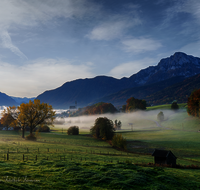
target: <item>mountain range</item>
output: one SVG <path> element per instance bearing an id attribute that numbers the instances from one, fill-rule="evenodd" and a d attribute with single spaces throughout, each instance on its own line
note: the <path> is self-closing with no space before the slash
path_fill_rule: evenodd
<path id="1" fill-rule="evenodd" d="M 168 87 L 180 82 L 184 81 L 186 78 L 194 76 L 200 73 L 200 58 L 191 56 L 181 52 L 176 52 L 175 54 L 167 58 L 161 59 L 159 63 L 155 66 L 151 66 L 138 72 L 139 73 L 134 74 L 128 78 L 125 77 L 120 79 L 116 79 L 112 77 L 102 76 L 98 76 L 94 78 L 79 79 L 73 81 L 67 82 L 60 87 L 52 90 L 46 91 L 38 96 L 37 99 L 39 99 L 43 102 L 47 102 L 56 108 L 67 108 L 71 105 L 74 105 L 76 101 L 79 107 L 81 107 L 101 101 L 112 103 L 119 106 L 125 104 L 127 99 L 133 96 L 136 98 L 145 99 L 153 96 L 152 94 L 156 93 Z M 160 104 L 152 99 L 148 99 L 148 103 L 153 103 Z M 170 103 L 171 99 L 169 101 L 165 103 Z"/>
<path id="2" fill-rule="evenodd" d="M 196 57 L 181 52 L 177 52 L 170 57 L 161 59 L 159 63 L 155 66 L 150 66 L 129 77 L 130 78 L 125 77 L 120 79 L 106 76 L 98 76 L 93 78 L 79 79 L 65 83 L 61 86 L 55 89 L 46 91 L 36 97 L 36 99 L 40 99 L 41 102 L 45 102 L 51 104 L 55 108 L 62 108 L 67 109 L 71 106 L 75 105 L 76 101 L 79 108 L 99 102 L 103 102 L 112 103 L 116 106 L 120 106 L 126 104 L 126 100 L 132 96 L 139 99 L 145 99 L 150 104 L 157 104 L 170 103 L 175 99 L 185 103 L 192 90 L 196 88 L 200 88 L 200 66 L 200 58 Z M 16 105 L 21 103 L 19 102 L 27 102 L 29 99 L 24 98 L 10 97 L 0 92 L 0 105 Z"/>

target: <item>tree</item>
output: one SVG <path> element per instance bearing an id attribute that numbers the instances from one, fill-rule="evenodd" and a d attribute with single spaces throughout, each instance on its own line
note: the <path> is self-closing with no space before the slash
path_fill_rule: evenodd
<path id="1" fill-rule="evenodd" d="M 52 106 L 47 104 L 48 103 L 40 103 L 40 100 L 34 99 L 36 100 L 32 101 L 30 99 L 29 103 L 22 103 L 18 108 L 19 112 L 18 119 L 20 121 L 26 121 L 24 122 L 30 129 L 30 135 L 32 135 L 33 131 L 36 126 L 45 124 L 48 125 L 53 125 L 53 122 L 55 118 L 55 110 L 54 112 Z"/>
<path id="2" fill-rule="evenodd" d="M 11 106 L 13 107 L 9 106 L 11 107 L 8 107 L 5 109 L 4 110 L 2 113 L 3 116 L 8 115 L 10 116 L 5 118 L 10 120 L 8 120 L 4 122 L 9 123 L 10 126 L 13 127 L 20 127 L 22 130 L 22 138 L 24 138 L 25 127 L 27 126 L 27 122 L 25 118 L 20 118 L 18 117 L 20 113 L 18 108 L 20 107 Z M 11 118 L 13 119 L 8 119 Z"/>
<path id="3" fill-rule="evenodd" d="M 120 130 L 121 128 L 122 123 L 121 123 L 120 119 L 119 121 L 115 120 L 114 124 L 115 122 L 114 127 L 116 130 Z"/>
<path id="4" fill-rule="evenodd" d="M 164 121 L 164 115 L 162 111 L 161 110 L 157 116 L 157 119 L 160 121 Z"/>
<path id="5" fill-rule="evenodd" d="M 114 113 L 118 112 L 116 108 L 110 103 L 98 102 L 100 103 L 95 104 L 91 106 L 87 106 L 84 110 L 82 114 L 85 115 L 92 115 L 99 114 L 110 113 Z"/>
<path id="6" fill-rule="evenodd" d="M 179 109 L 179 107 L 177 103 L 177 101 L 173 101 L 171 105 L 171 109 L 175 111 Z"/>
<path id="7" fill-rule="evenodd" d="M 188 106 L 187 110 L 189 116 L 190 115 L 197 117 L 200 117 L 200 112 L 199 114 L 200 110 L 200 89 L 196 90 L 193 91 L 188 99 Z"/>
<path id="8" fill-rule="evenodd" d="M 114 135 L 114 130 L 115 132 L 113 121 L 105 117 L 100 117 L 96 119 L 95 122 L 94 126 L 90 129 L 90 132 L 94 137 L 103 139 L 104 140 L 110 140 L 112 139 Z"/>
<path id="9" fill-rule="evenodd" d="M 1 124 L 7 128 L 7 131 L 9 126 L 13 127 L 12 124 L 15 120 L 14 119 L 10 114 L 4 113 L 2 115 L 1 121 L 0 119 Z"/>
<path id="10" fill-rule="evenodd" d="M 136 99 L 133 97 L 129 98 L 126 102 L 127 102 L 126 107 L 126 112 L 132 112 L 138 110 L 146 110 L 146 101 L 144 100 Z"/>
<path id="11" fill-rule="evenodd" d="M 70 135 L 79 135 L 79 127 L 77 126 L 72 126 L 67 130 L 67 134 Z"/>
<path id="12" fill-rule="evenodd" d="M 27 127 L 27 125 L 30 129 L 30 135 L 33 136 L 33 131 L 36 126 L 45 124 L 50 125 L 52 125 L 53 121 L 55 118 L 55 113 L 53 110 L 52 106 L 45 103 L 40 103 L 40 100 L 35 100 L 32 102 L 33 101 L 29 101 L 29 103 L 23 103 L 19 106 L 18 107 L 12 106 L 14 107 L 8 107 L 6 110 L 5 108 L 3 112 L 4 116 L 6 114 L 10 115 L 13 119 L 13 121 L 9 124 L 12 126 L 17 126 L 21 128 L 22 128 L 22 138 L 24 138 L 24 135 L 25 127 Z"/>

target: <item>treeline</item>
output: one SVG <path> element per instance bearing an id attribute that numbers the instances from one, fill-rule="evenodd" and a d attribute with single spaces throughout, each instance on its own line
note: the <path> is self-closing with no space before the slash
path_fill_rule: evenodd
<path id="1" fill-rule="evenodd" d="M 131 112 L 139 110 L 146 110 L 146 105 L 147 107 L 146 101 L 144 100 L 137 99 L 133 97 L 129 98 L 126 102 L 127 104 L 122 106 L 122 112 Z"/>
<path id="2" fill-rule="evenodd" d="M 91 115 L 100 114 L 111 113 L 115 113 L 119 111 L 112 105 L 114 104 L 101 102 L 96 104 L 95 104 L 91 106 L 87 106 L 83 111 L 82 114 L 85 115 Z"/>

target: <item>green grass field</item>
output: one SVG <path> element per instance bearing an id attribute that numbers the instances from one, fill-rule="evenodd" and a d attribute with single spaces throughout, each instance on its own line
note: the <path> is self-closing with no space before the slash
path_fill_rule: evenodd
<path id="1" fill-rule="evenodd" d="M 135 116 L 130 114 L 126 117 L 119 115 L 119 119 L 122 120 L 122 130 L 116 132 L 121 134 L 127 139 L 128 145 L 128 153 L 124 151 L 120 151 L 113 148 L 106 142 L 92 138 L 89 134 L 89 129 L 81 129 L 78 136 L 67 136 L 65 126 L 55 126 L 50 133 L 40 133 L 36 142 L 28 141 L 21 138 L 21 134 L 13 131 L 0 131 L 0 189 L 200 189 L 200 169 L 186 169 L 150 167 L 146 164 L 154 162 L 151 154 L 155 148 L 161 149 L 170 150 L 178 157 L 177 163 L 181 165 L 195 165 L 200 167 L 200 152 L 199 148 L 200 142 L 199 123 L 199 119 L 188 116 L 183 105 L 179 112 L 171 112 L 169 104 L 164 106 L 159 106 L 148 108 L 148 111 Z M 159 124 L 156 117 L 161 109 L 165 116 L 165 120 Z M 133 129 L 128 125 L 131 121 L 133 124 Z"/>

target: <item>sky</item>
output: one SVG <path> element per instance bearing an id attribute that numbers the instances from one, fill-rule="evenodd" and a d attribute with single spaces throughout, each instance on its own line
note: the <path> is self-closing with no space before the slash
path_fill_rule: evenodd
<path id="1" fill-rule="evenodd" d="M 200 0 L 155 0 L 151 1 L 147 0 L 33 0 L 0 0 L 0 91 L 10 96 L 21 97 L 35 97 L 47 90 L 55 89 L 66 82 L 82 78 L 92 78 L 99 75 L 111 76 L 119 79 L 123 77 L 129 77 L 142 69 L 146 68 L 153 65 L 157 65 L 160 59 L 168 57 L 179 51 L 193 56 L 200 57 Z"/>

